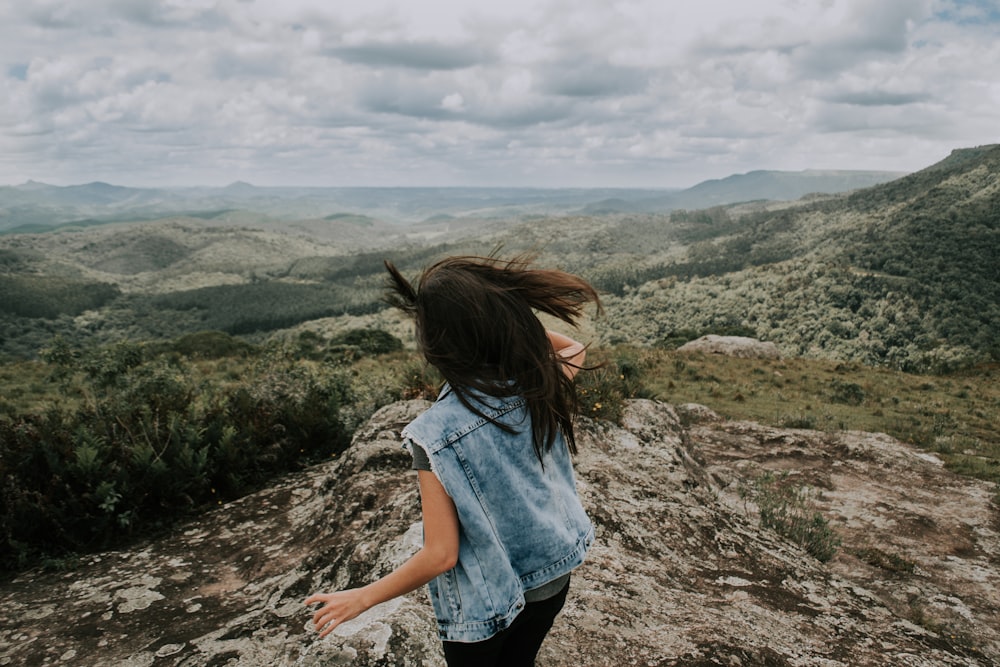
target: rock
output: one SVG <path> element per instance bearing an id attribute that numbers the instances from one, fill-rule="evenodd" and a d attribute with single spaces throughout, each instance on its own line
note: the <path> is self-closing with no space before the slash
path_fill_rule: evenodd
<path id="1" fill-rule="evenodd" d="M 728 422 L 688 405 L 684 422 L 670 405 L 640 399 L 629 403 L 621 425 L 580 419 L 577 467 L 580 493 L 597 527 L 597 541 L 586 562 L 574 575 L 568 603 L 539 654 L 539 667 L 605 665 L 851 665 L 993 665 L 1000 661 L 1000 594 L 998 520 L 988 484 L 950 474 L 937 461 L 883 435 L 775 429 L 748 422 Z M 311 592 L 361 585 L 391 570 L 419 548 L 421 536 L 417 482 L 399 442 L 399 429 L 429 404 L 415 400 L 389 405 L 372 417 L 340 459 L 288 477 L 271 488 L 225 506 L 155 542 L 92 557 L 70 573 L 27 572 L 0 586 L 0 664 L 194 665 L 444 665 L 424 589 L 375 608 L 320 641 L 308 626 L 311 613 L 301 603 Z M 822 492 L 815 505 L 843 537 L 844 547 L 825 565 L 769 529 L 761 529 L 740 488 L 764 471 L 781 472 Z"/>
<path id="2" fill-rule="evenodd" d="M 781 355 L 776 345 L 772 342 L 763 342 L 753 338 L 736 336 L 722 336 L 710 334 L 688 342 L 676 349 L 681 352 L 696 352 L 716 354 L 722 354 L 735 357 L 746 358 L 780 359 Z"/>

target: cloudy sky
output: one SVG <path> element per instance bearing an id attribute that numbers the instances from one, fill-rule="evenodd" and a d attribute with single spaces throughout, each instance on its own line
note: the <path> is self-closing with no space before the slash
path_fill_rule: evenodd
<path id="1" fill-rule="evenodd" d="M 1000 142 L 1000 0 L 278 0 L 0 0 L 0 185 L 33 179 L 63 185 L 100 180 L 126 185 L 223 185 L 239 179 L 262 185 L 482 185 L 687 187 L 703 180 L 758 169 L 867 169 L 913 171 L 943 158 L 954 148 Z"/>

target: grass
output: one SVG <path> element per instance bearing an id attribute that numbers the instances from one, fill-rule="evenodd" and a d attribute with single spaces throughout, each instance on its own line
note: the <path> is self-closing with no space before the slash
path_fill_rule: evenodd
<path id="1" fill-rule="evenodd" d="M 913 574 L 916 568 L 915 563 L 898 554 L 884 551 L 875 547 L 851 548 L 851 553 L 864 562 L 870 565 L 892 573 L 903 574 Z"/>
<path id="2" fill-rule="evenodd" d="M 1000 369 L 995 364 L 947 376 L 923 376 L 857 364 L 801 358 L 777 360 L 748 359 L 651 349 L 641 351 L 647 367 L 644 379 L 647 391 L 659 399 L 675 404 L 691 402 L 704 404 L 726 418 L 750 420 L 779 427 L 882 432 L 937 454 L 955 472 L 1000 484 L 1000 429 L 996 429 L 996 419 L 1000 414 Z"/>
<path id="3" fill-rule="evenodd" d="M 0 388 L 0 416 L 6 413 L 18 413 L 43 410 L 46 404 L 56 399 L 56 385 L 47 381 L 51 368 L 44 363 L 31 361 L 17 361 L 0 364 Z"/>

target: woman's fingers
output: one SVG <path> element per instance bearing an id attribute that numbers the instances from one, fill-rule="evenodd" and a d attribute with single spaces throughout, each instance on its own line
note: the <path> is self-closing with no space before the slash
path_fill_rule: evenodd
<path id="1" fill-rule="evenodd" d="M 335 613 L 329 603 L 334 597 L 330 594 L 314 594 L 304 601 L 305 605 L 320 603 L 324 605 L 315 611 L 312 618 L 313 625 L 315 630 L 320 633 L 321 638 L 330 633 L 337 625 Z"/>
<path id="2" fill-rule="evenodd" d="M 323 638 L 333 631 L 340 623 L 335 619 L 331 619 L 330 624 L 324 629 L 322 629 L 322 626 L 317 626 L 316 630 L 320 633 L 318 638 Z"/>
<path id="3" fill-rule="evenodd" d="M 312 619 L 315 630 L 321 633 L 319 637 L 324 637 L 342 623 L 353 619 L 368 608 L 364 602 L 360 588 L 325 594 L 314 594 L 305 600 L 305 605 L 319 603 L 323 605 L 314 612 Z"/>
<path id="4" fill-rule="evenodd" d="M 332 613 L 325 613 L 314 617 L 314 626 L 316 631 L 321 633 L 320 636 L 324 636 L 334 629 L 338 621 Z"/>

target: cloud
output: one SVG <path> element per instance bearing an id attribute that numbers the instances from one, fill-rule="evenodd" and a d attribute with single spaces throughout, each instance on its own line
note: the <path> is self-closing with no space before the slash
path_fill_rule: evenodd
<path id="1" fill-rule="evenodd" d="M 216 7 L 202 3 L 172 2 L 168 0 L 91 0 L 86 3 L 70 3 L 57 0 L 35 0 L 29 3 L 19 3 L 13 12 L 35 26 L 63 31 L 76 31 L 82 29 L 107 31 L 116 24 L 130 24 L 158 29 L 170 27 L 190 30 L 219 29 L 229 23 L 228 16 Z"/>
<path id="2" fill-rule="evenodd" d="M 213 182 L 392 184 L 681 185 L 756 169 L 837 168 L 920 168 L 960 146 L 996 142 L 995 109 L 1000 105 L 998 17 L 995 2 L 952 0 L 758 0 L 704 0 L 684 6 L 652 0 L 509 0 L 503 3 L 470 3 L 465 0 L 376 0 L 253 2 L 230 0 L 96 0 L 86 3 L 37 0 L 10 5 L 0 33 L 0 183 L 31 179 L 73 182 L 98 179 L 129 184 Z"/>
<path id="3" fill-rule="evenodd" d="M 379 42 L 370 42 L 362 44 L 329 48 L 325 52 L 346 62 L 374 67 L 392 67 L 425 70 L 453 70 L 471 67 L 488 63 L 492 58 L 489 53 L 480 47 L 472 44 L 452 45 L 430 42 L 403 42 L 399 43 Z"/>
<path id="4" fill-rule="evenodd" d="M 592 58 L 584 58 L 541 66 L 539 88 L 542 93 L 571 97 L 603 97 L 635 94 L 641 92 L 646 86 L 649 76 L 648 71 L 640 68 L 620 66 Z"/>
<path id="5" fill-rule="evenodd" d="M 894 59 L 905 53 L 911 44 L 916 25 L 930 16 L 931 0 L 883 0 L 873 3 L 862 0 L 851 0 L 829 30 L 815 35 L 814 39 L 794 50 L 797 63 L 804 77 L 822 79 L 865 62 Z"/>
<path id="6" fill-rule="evenodd" d="M 859 106 L 904 106 L 928 101 L 930 97 L 927 93 L 919 92 L 899 93 L 877 90 L 862 90 L 864 91 L 847 92 L 831 95 L 825 99 L 831 102 Z"/>
<path id="7" fill-rule="evenodd" d="M 252 44 L 238 44 L 233 48 L 217 50 L 212 56 L 212 72 L 220 79 L 236 79 L 247 78 L 251 79 L 277 77 L 287 75 L 289 71 L 289 64 L 283 57 L 284 53 L 281 49 L 269 44 Z"/>

